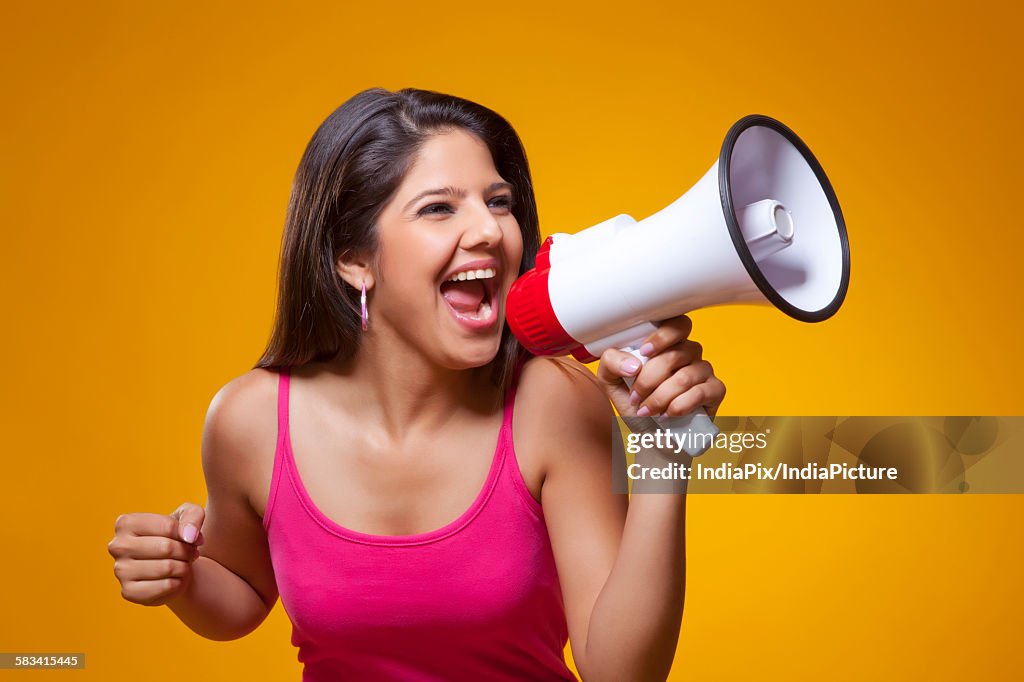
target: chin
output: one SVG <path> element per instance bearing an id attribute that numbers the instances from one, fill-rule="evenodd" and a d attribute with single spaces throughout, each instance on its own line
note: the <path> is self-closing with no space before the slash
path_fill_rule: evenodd
<path id="1" fill-rule="evenodd" d="M 473 369 L 485 366 L 494 361 L 498 354 L 500 344 L 496 343 L 482 348 L 480 344 L 466 344 L 463 351 L 449 356 L 448 366 L 454 369 Z"/>

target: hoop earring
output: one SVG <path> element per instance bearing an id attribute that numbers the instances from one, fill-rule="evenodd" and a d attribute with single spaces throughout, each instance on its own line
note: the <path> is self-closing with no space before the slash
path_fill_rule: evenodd
<path id="1" fill-rule="evenodd" d="M 362 284 L 361 295 L 360 299 L 361 303 L 361 324 L 363 332 L 367 330 L 368 322 L 367 299 L 365 279 Z"/>

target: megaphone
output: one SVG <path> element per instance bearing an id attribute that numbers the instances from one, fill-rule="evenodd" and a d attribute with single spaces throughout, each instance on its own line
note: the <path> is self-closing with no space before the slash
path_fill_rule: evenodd
<path id="1" fill-rule="evenodd" d="M 769 304 L 801 322 L 820 322 L 836 314 L 845 297 L 849 281 L 850 258 L 846 227 L 836 195 L 823 170 L 805 143 L 787 126 L 768 116 L 750 115 L 739 120 L 728 130 L 717 160 L 695 186 L 665 208 L 639 222 L 622 214 L 574 234 L 553 234 L 541 245 L 534 268 L 515 281 L 507 301 L 507 318 L 512 332 L 533 355 L 571 355 L 582 362 L 594 362 L 607 348 L 618 347 L 646 361 L 637 348 L 661 321 L 704 307 L 735 303 Z M 718 431 L 701 408 L 677 429 L 715 436 Z M 686 440 L 703 444 L 686 449 L 693 456 L 709 448 L 709 438 Z"/>

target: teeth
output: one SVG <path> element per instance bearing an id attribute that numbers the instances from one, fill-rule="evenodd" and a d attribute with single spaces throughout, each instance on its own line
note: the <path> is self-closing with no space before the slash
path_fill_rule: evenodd
<path id="1" fill-rule="evenodd" d="M 488 268 L 486 269 L 471 270 L 461 272 L 449 278 L 447 281 L 463 281 L 479 279 L 488 279 L 496 276 L 496 270 L 493 268 Z"/>
<path id="2" fill-rule="evenodd" d="M 460 316 L 475 320 L 486 319 L 490 317 L 492 310 L 490 303 L 486 301 L 483 301 L 478 311 L 474 314 L 462 314 Z"/>

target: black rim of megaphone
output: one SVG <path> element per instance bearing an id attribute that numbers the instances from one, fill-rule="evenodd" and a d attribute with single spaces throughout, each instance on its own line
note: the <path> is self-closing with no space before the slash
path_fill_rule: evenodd
<path id="1" fill-rule="evenodd" d="M 719 185 L 722 204 L 731 238 L 743 264 L 758 288 L 777 308 L 796 319 L 807 322 L 820 322 L 834 315 L 843 303 L 849 283 L 850 265 L 848 238 L 844 219 L 835 193 L 820 164 L 803 141 L 790 129 L 778 120 L 762 115 L 748 115 L 736 122 L 730 129 L 722 146 L 719 162 Z M 740 135 L 747 129 L 756 126 L 771 128 L 786 138 L 802 155 L 813 171 L 828 200 L 836 221 L 842 249 L 842 277 L 837 293 L 828 305 L 818 310 L 810 311 L 798 308 L 783 298 L 768 281 L 753 258 L 743 236 L 738 223 L 732 198 L 730 169 L 733 149 Z"/>

